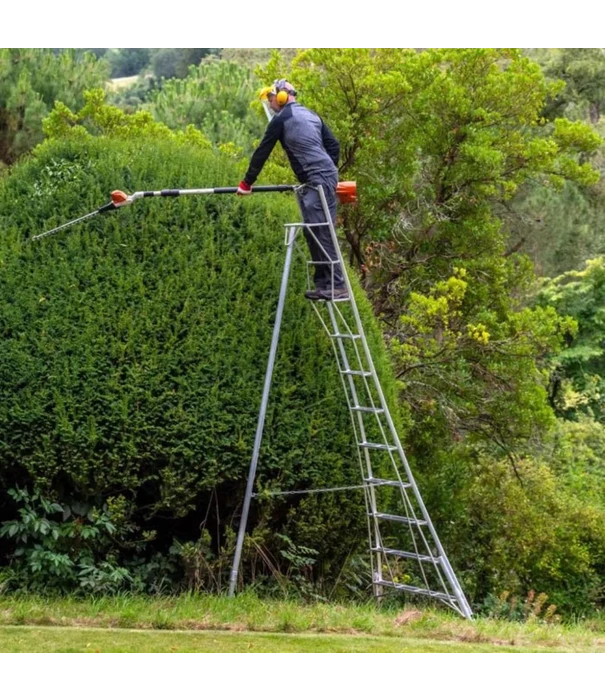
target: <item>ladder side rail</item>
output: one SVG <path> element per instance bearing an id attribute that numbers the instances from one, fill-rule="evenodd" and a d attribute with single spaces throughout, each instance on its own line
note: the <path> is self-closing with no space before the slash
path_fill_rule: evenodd
<path id="1" fill-rule="evenodd" d="M 369 448 L 359 448 L 366 440 L 365 425 L 363 419 L 363 414 L 352 411 L 352 406 L 358 406 L 359 402 L 353 376 L 343 374 L 342 369 L 351 369 L 342 338 L 336 337 L 339 333 L 339 327 L 333 322 L 333 335 L 315 305 L 313 307 L 323 327 L 331 341 L 348 406 L 355 439 L 362 480 L 368 486 L 364 490 L 366 505 L 366 512 L 377 512 L 376 496 L 374 486 L 371 482 L 366 482 L 366 478 L 373 479 L 373 473 Z M 382 554 L 373 548 L 383 546 L 379 524 L 376 518 L 373 518 L 374 531 L 366 517 L 373 570 L 375 574 L 374 579 L 378 577 L 382 569 L 383 558 Z M 374 583 L 376 595 L 380 595 L 382 591 L 376 592 L 376 587 Z M 348 390 L 350 391 L 351 398 L 350 400 Z"/>
<path id="2" fill-rule="evenodd" d="M 413 521 L 418 519 L 412 504 L 404 488 L 404 484 L 397 464 L 391 451 L 387 452 L 395 474 L 401 485 L 401 496 L 408 521 L 407 524 L 408 534 L 414 549 L 422 578 L 427 589 L 430 587 L 422 561 L 422 555 L 420 551 Z M 350 327 L 340 308 L 336 308 L 336 313 L 333 308 L 334 305 L 328 304 L 328 309 L 333 324 L 337 328 L 337 313 L 346 329 L 352 334 Z M 375 413 L 376 420 L 379 428 L 383 444 L 388 444 L 389 440 L 379 414 Z M 418 534 L 424 545 L 423 551 L 432 555 L 433 551 L 421 528 L 418 528 Z M 362 377 L 366 392 L 369 399 L 368 403 L 372 408 L 376 408 L 372 392 L 366 378 Z M 353 346 L 356 354 L 358 366 L 364 368 L 364 363 L 361 357 L 357 343 L 353 340 Z M 436 573 L 442 587 L 447 590 L 445 583 L 437 566 L 433 560 Z M 378 529 L 381 525 L 375 515 L 377 511 L 374 507 L 370 512 Z M 391 577 L 395 576 L 387 557 L 386 561 Z M 378 380 L 374 371 L 372 374 L 375 384 Z M 363 335 L 363 329 L 358 329 L 359 338 Z M 381 405 L 384 411 L 388 411 L 388 406 Z"/>
<path id="3" fill-rule="evenodd" d="M 412 474 L 391 416 L 390 411 L 386 411 L 385 416 L 391 432 L 396 441 L 397 448 L 420 509 L 427 523 L 428 528 L 434 541 L 442 561 L 447 562 L 444 567 L 446 575 L 452 587 L 455 591 L 465 617 L 471 618 L 472 612 L 443 547 L 431 520 L 421 495 Z M 341 272 L 347 288 L 351 302 L 351 306 L 358 329 L 362 331 L 363 327 L 353 292 L 351 284 L 340 248 L 334 225 L 331 219 L 323 187 L 319 186 L 317 188 L 328 223 L 334 246 L 341 268 Z M 386 402 L 371 355 L 365 333 L 361 332 L 361 340 L 369 365 L 370 370 L 376 378 L 376 388 L 382 405 L 387 408 Z"/>

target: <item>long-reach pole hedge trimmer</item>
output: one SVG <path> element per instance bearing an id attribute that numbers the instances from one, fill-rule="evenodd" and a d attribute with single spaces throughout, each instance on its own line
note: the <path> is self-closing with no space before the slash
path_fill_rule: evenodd
<path id="1" fill-rule="evenodd" d="M 111 193 L 111 201 L 92 212 L 43 233 L 32 236 L 32 240 L 37 240 L 56 233 L 64 229 L 100 214 L 106 213 L 132 204 L 139 199 L 151 197 L 175 197 L 189 195 L 224 194 L 233 194 L 237 193 L 237 187 L 220 187 L 216 188 L 190 189 L 166 189 L 155 191 L 140 191 L 129 195 L 120 190 L 116 190 Z M 254 192 L 282 192 L 295 190 L 295 186 L 287 185 L 261 186 L 252 188 Z"/>
<path id="2" fill-rule="evenodd" d="M 140 191 L 129 195 L 119 190 L 111 192 L 111 201 L 90 213 L 61 225 L 43 233 L 32 236 L 31 240 L 37 240 L 56 233 L 64 229 L 100 214 L 106 213 L 131 204 L 139 199 L 151 197 L 174 197 L 190 195 L 229 194 L 237 194 L 238 187 L 218 187 L 216 188 L 188 189 L 167 189 L 156 191 Z M 356 201 L 356 182 L 340 182 L 337 187 L 337 195 L 341 203 L 347 203 Z M 252 187 L 252 193 L 277 192 L 287 192 L 299 190 L 303 185 L 271 185 Z"/>

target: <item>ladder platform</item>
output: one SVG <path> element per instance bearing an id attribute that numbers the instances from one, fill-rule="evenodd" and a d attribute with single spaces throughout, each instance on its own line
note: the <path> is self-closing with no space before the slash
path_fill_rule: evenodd
<path id="1" fill-rule="evenodd" d="M 350 409 L 352 411 L 368 413 L 381 414 L 385 414 L 385 409 L 383 408 L 370 407 L 358 406 L 351 406 Z"/>
<path id="2" fill-rule="evenodd" d="M 377 546 L 370 548 L 374 552 L 381 553 L 398 557 L 403 558 L 411 559 L 422 562 L 430 562 L 434 564 L 441 564 L 441 557 L 434 557 L 429 555 L 425 555 L 394 549 Z"/>
<path id="3" fill-rule="evenodd" d="M 361 442 L 357 444 L 363 448 L 385 450 L 391 452 L 398 450 L 397 446 L 379 443 L 365 442 Z"/>
<path id="4" fill-rule="evenodd" d="M 329 335 L 333 338 L 342 339 L 351 339 L 356 340 L 361 338 L 361 335 L 356 334 L 340 333 L 334 333 Z"/>
<path id="5" fill-rule="evenodd" d="M 316 223 L 294 222 L 296 223 L 292 223 L 284 224 L 285 228 L 291 227 L 308 228 L 312 228 L 330 226 L 332 222 Z"/>
<path id="6" fill-rule="evenodd" d="M 458 602 L 455 596 L 444 593 L 416 587 L 385 580 L 381 579 L 373 581 L 375 585 L 385 586 L 394 588 L 398 590 L 402 590 L 407 592 L 414 593 L 446 601 L 449 603 L 457 606 Z"/>
<path id="7" fill-rule="evenodd" d="M 359 376 L 368 377 L 372 376 L 372 373 L 367 371 L 359 370 L 354 370 L 349 369 L 345 370 L 341 370 L 342 375 L 353 376 Z"/>
<path id="8" fill-rule="evenodd" d="M 423 525 L 427 524 L 427 520 L 420 520 L 403 516 L 394 515 L 378 512 L 373 513 L 369 513 L 369 516 L 382 520 L 397 522 L 408 524 Z"/>
<path id="9" fill-rule="evenodd" d="M 410 488 L 412 484 L 396 480 L 389 480 L 381 479 L 373 477 L 365 478 L 363 479 L 366 484 L 378 486 L 391 486 L 403 488 Z"/>

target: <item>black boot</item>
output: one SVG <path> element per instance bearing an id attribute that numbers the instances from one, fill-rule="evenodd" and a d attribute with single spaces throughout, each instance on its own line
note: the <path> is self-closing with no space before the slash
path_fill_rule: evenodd
<path id="1" fill-rule="evenodd" d="M 307 299 L 314 301 L 325 300 L 325 296 L 326 290 L 320 289 L 322 288 L 318 288 L 313 290 L 307 290 L 304 295 Z"/>
<path id="2" fill-rule="evenodd" d="M 350 299 L 349 294 L 347 288 L 343 286 L 344 287 L 329 287 L 325 289 L 318 290 L 320 295 L 320 299 L 330 301 L 346 301 Z"/>

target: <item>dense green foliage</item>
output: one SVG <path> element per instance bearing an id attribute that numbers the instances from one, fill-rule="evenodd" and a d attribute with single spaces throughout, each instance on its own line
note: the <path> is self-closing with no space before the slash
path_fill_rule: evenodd
<path id="1" fill-rule="evenodd" d="M 569 270 L 581 268 L 585 260 L 602 254 L 605 249 L 605 200 L 602 182 L 586 188 L 567 182 L 561 191 L 554 191 L 534 179 L 522 185 L 509 205 L 500 212 L 510 234 L 510 248 L 530 254 L 539 275 L 557 276 Z M 547 121 L 559 117 L 583 120 L 591 125 L 601 136 L 605 135 L 600 117 L 603 98 L 603 76 L 605 69 L 605 52 L 601 49 L 539 49 L 527 51 L 541 66 L 547 79 L 552 82 L 553 88 L 541 112 Z M 602 147 L 587 160 L 602 173 L 604 162 Z"/>
<path id="2" fill-rule="evenodd" d="M 260 138 L 266 124 L 266 118 L 250 110 L 250 104 L 258 91 L 257 81 L 250 70 L 235 63 L 211 60 L 189 69 L 189 73 L 185 79 L 174 79 L 165 81 L 160 90 L 153 95 L 150 110 L 156 119 L 174 129 L 182 129 L 191 124 L 202 130 L 214 144 L 231 143 L 248 152 L 254 139 Z"/>
<path id="3" fill-rule="evenodd" d="M 83 105 L 83 90 L 101 86 L 107 77 L 106 64 L 90 53 L 77 54 L 74 49 L 56 54 L 50 49 L 0 49 L 0 165 L 13 163 L 19 156 L 25 153 L 42 140 L 42 120 L 53 108 L 55 100 L 60 100 L 69 107 L 78 109 Z"/>
<path id="4" fill-rule="evenodd" d="M 540 50 L 535 51 L 536 59 L 543 67 L 546 76 L 561 82 L 562 86 L 558 93 L 546 106 L 545 113 L 549 116 L 555 114 L 588 120 L 597 125 L 605 103 L 605 51 L 600 48 L 566 48 L 568 49 Z"/>
<path id="5" fill-rule="evenodd" d="M 81 125 L 41 146 L 2 182 L 0 193 L 0 296 L 4 301 L 0 324 L 0 482 L 3 489 L 17 485 L 28 490 L 31 504 L 39 503 L 38 489 L 63 511 L 80 502 L 87 518 L 95 507 L 99 512 L 120 494 L 126 498 L 124 517 L 135 541 L 141 539 L 140 528 L 154 532 L 145 539 L 149 546 L 104 548 L 102 540 L 84 555 L 98 567 L 151 562 L 153 551 L 166 553 L 179 540 L 209 542 L 208 551 L 230 546 L 229 533 L 240 507 L 253 440 L 283 258 L 282 224 L 297 217 L 294 200 L 281 194 L 244 200 L 225 196 L 143 201 L 138 206 L 93 220 L 61 235 L 28 244 L 29 237 L 106 202 L 110 191 L 229 185 L 239 176 L 230 157 L 215 154 L 191 132 L 180 139 L 156 126 L 125 117 L 117 126 L 113 107 L 92 114 L 91 100 L 85 122 L 96 133 L 101 123 L 126 136 L 89 136 Z M 279 352 L 257 484 L 260 491 L 357 484 L 358 474 L 348 414 L 328 339 L 323 335 L 309 303 L 303 298 L 305 265 L 295 266 Z M 315 564 L 313 577 L 334 581 L 350 551 L 363 547 L 364 520 L 361 494 L 348 492 L 291 499 L 262 499 L 252 510 L 253 531 L 246 556 L 248 574 Z M 76 569 L 82 561 L 81 549 L 73 550 L 67 533 L 52 547 L 52 536 L 27 542 L 46 549 L 45 557 L 67 557 Z M 379 360 L 384 351 L 366 308 L 364 312 Z M 66 109 L 60 108 L 47 127 L 60 133 Z M 20 533 L 18 516 L 3 533 L 10 538 Z M 31 582 L 55 585 L 50 571 Z M 185 568 L 195 565 L 195 553 L 184 551 Z M 392 400 L 394 384 L 387 373 L 384 380 Z M 38 511 L 38 518 L 61 517 Z M 3 512 L 13 510 L 4 497 Z"/>
<path id="6" fill-rule="evenodd" d="M 603 422 L 605 414 L 605 266 L 603 258 L 588 260 L 584 270 L 570 272 L 545 282 L 538 298 L 542 304 L 550 304 L 559 311 L 576 319 L 578 329 L 569 343 L 556 357 L 556 367 L 552 376 L 551 401 L 560 414 L 568 418 L 575 419 L 582 415 L 587 415 Z"/>
<path id="7" fill-rule="evenodd" d="M 101 90 L 58 105 L 44 123 L 50 141 L 15 168 L 0 190 L 0 297 L 6 304 L 0 327 L 0 479 L 22 500 L 19 511 L 9 498 L 3 544 L 12 555 L 11 586 L 157 589 L 159 581 L 180 581 L 192 588 L 218 589 L 228 568 L 259 396 L 281 258 L 276 233 L 295 207 L 287 197 L 145 202 L 34 246 L 23 245 L 23 238 L 92 209 L 113 190 L 237 183 L 265 123 L 256 90 L 280 76 L 296 84 L 300 100 L 323 116 L 342 143 L 341 178 L 358 180 L 359 206 L 339 209 L 343 242 L 387 341 L 396 374 L 400 414 L 406 417 L 404 445 L 445 549 L 476 609 L 516 617 L 546 596 L 562 612 L 589 613 L 604 602 L 605 520 L 602 328 L 604 225 L 602 122 L 603 50 L 387 49 L 279 50 L 252 79 L 251 68 L 266 63 L 269 50 L 224 50 L 221 58 L 190 56 L 176 79 L 144 79 L 111 99 L 136 113 L 107 105 Z M 299 294 L 290 303 L 260 484 L 261 491 L 356 482 L 342 397 L 328 348 Z M 368 582 L 360 498 L 340 495 L 255 500 L 252 534 L 246 543 L 246 576 L 260 582 L 268 571 L 283 589 L 292 584 L 306 595 L 364 589 Z M 261 182 L 293 181 L 283 153 L 278 147 L 263 172 Z M 393 404 L 396 390 L 365 296 L 360 296 Z M 68 565 L 59 578 L 51 570 L 26 574 L 41 557 Z M 178 50 L 151 50 L 150 59 L 177 61 Z M 98 529 L 85 543 L 78 531 L 82 527 Z M 100 521 L 115 529 L 111 544 Z M 23 534 L 28 546 L 13 550 Z M 293 285 L 303 289 L 300 269 Z"/>

